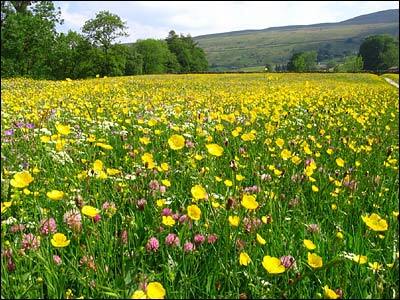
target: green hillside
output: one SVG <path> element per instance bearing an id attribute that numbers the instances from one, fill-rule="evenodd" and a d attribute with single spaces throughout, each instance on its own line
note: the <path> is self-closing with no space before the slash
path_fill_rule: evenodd
<path id="1" fill-rule="evenodd" d="M 359 46 L 365 37 L 376 34 L 388 34 L 399 37 L 399 9 L 392 9 L 361 16 L 337 23 L 328 23 L 309 25 L 276 27 L 260 30 L 248 30 L 200 36 L 193 38 L 198 42 L 199 46 L 205 50 L 209 64 L 211 70 L 220 70 L 244 68 L 261 66 L 266 63 L 277 64 L 286 63 L 292 54 L 297 51 L 310 50 L 319 51 L 319 57 L 320 61 L 338 58 L 358 52 Z"/>

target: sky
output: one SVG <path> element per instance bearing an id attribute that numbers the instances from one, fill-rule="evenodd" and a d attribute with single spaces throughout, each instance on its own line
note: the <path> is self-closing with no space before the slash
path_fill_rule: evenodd
<path id="1" fill-rule="evenodd" d="M 320 23 L 338 22 L 361 15 L 383 10 L 399 8 L 399 1 L 252 1 L 54 1 L 56 7 L 60 7 L 64 24 L 57 27 L 58 32 L 66 32 L 70 29 L 79 32 L 86 21 L 95 17 L 96 13 L 102 10 L 107 10 L 121 17 L 128 27 L 128 37 L 122 38 L 119 42 L 134 42 L 138 39 L 154 38 L 163 39 L 167 37 L 170 30 L 174 30 L 178 34 L 189 34 L 193 37 L 200 35 L 250 29 L 262 29 L 270 27 L 293 25 L 304 25 Z"/>

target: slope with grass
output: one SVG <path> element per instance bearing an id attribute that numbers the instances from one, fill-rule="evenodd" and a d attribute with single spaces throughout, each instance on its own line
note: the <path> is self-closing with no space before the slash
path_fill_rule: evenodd
<path id="1" fill-rule="evenodd" d="M 365 37 L 376 34 L 387 34 L 399 37 L 399 9 L 394 9 L 361 16 L 337 23 L 327 23 L 310 25 L 275 27 L 259 30 L 248 30 L 199 36 L 194 38 L 206 52 L 211 70 L 235 69 L 239 68 L 261 66 L 266 63 L 279 64 L 286 63 L 294 51 L 316 50 L 337 58 L 358 52 L 359 46 Z"/>

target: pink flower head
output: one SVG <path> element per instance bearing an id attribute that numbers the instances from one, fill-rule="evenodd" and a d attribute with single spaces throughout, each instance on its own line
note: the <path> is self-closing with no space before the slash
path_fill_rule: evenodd
<path id="1" fill-rule="evenodd" d="M 182 223 L 183 223 L 188 220 L 188 218 L 186 214 L 183 215 L 179 217 L 179 222 Z"/>
<path id="2" fill-rule="evenodd" d="M 194 244 L 190 242 L 186 242 L 184 245 L 184 250 L 185 252 L 189 252 L 194 251 Z"/>
<path id="3" fill-rule="evenodd" d="M 205 241 L 205 237 L 204 236 L 200 234 L 196 234 L 194 238 L 194 241 L 196 245 L 200 245 Z"/>
<path id="4" fill-rule="evenodd" d="M 81 230 L 82 226 L 82 217 L 79 211 L 75 209 L 68 211 L 64 214 L 63 218 L 64 222 L 68 225 L 69 228 L 76 232 L 78 232 Z"/>
<path id="5" fill-rule="evenodd" d="M 282 265 L 287 269 L 288 269 L 294 266 L 295 268 L 296 264 L 296 261 L 294 257 L 290 255 L 286 255 L 288 256 L 282 256 L 280 259 Z"/>
<path id="6" fill-rule="evenodd" d="M 100 214 L 99 214 L 95 215 L 95 217 L 93 219 L 94 223 L 96 223 L 100 221 L 101 219 L 101 218 Z"/>
<path id="7" fill-rule="evenodd" d="M 24 234 L 23 237 L 22 242 L 22 246 L 23 250 L 27 250 L 31 249 L 36 250 L 40 247 L 40 239 L 39 239 L 31 233 L 27 234 Z"/>
<path id="8" fill-rule="evenodd" d="M 168 234 L 165 240 L 165 243 L 169 246 L 179 246 L 180 242 L 179 237 L 175 234 L 171 233 L 169 234 Z"/>
<path id="9" fill-rule="evenodd" d="M 123 244 L 127 244 L 128 242 L 128 233 L 126 229 L 122 231 L 121 236 L 121 241 Z"/>
<path id="10" fill-rule="evenodd" d="M 61 265 L 62 263 L 62 262 L 61 258 L 57 255 L 53 255 L 53 260 L 56 265 Z"/>
<path id="11" fill-rule="evenodd" d="M 55 221 L 54 218 L 51 218 L 47 219 L 43 219 L 40 223 L 40 233 L 44 235 L 47 235 L 51 233 L 55 233 L 57 230 L 57 226 Z"/>
<path id="12" fill-rule="evenodd" d="M 162 185 L 159 187 L 159 190 L 162 195 L 163 194 L 166 192 L 166 186 Z"/>
<path id="13" fill-rule="evenodd" d="M 10 227 L 10 231 L 13 233 L 19 232 L 23 232 L 25 230 L 26 226 L 23 224 L 15 224 Z"/>
<path id="14" fill-rule="evenodd" d="M 148 241 L 146 245 L 147 252 L 148 251 L 152 251 L 156 252 L 158 250 L 159 246 L 159 242 L 155 237 L 151 237 Z"/>
<path id="15" fill-rule="evenodd" d="M 172 214 L 172 210 L 169 208 L 164 208 L 161 213 L 162 216 L 171 216 Z"/>
<path id="16" fill-rule="evenodd" d="M 141 200 L 140 198 L 137 202 L 137 208 L 140 210 L 144 210 L 145 205 L 146 207 L 147 202 L 146 200 L 142 198 Z"/>
<path id="17" fill-rule="evenodd" d="M 151 180 L 149 184 L 149 188 L 154 191 L 159 189 L 159 185 L 160 186 L 157 180 Z"/>
<path id="18" fill-rule="evenodd" d="M 209 236 L 208 234 L 207 241 L 209 244 L 213 244 L 217 241 L 217 237 L 218 238 L 216 234 L 210 234 Z"/>

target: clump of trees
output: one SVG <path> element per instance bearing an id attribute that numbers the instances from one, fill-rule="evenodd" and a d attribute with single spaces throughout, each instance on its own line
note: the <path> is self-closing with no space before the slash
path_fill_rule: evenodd
<path id="1" fill-rule="evenodd" d="M 316 70 L 317 62 L 317 52 L 315 51 L 306 51 L 302 52 L 298 52 L 293 54 L 287 65 L 287 69 L 288 71 L 301 72 L 308 72 Z"/>
<path id="2" fill-rule="evenodd" d="M 391 67 L 398 66 L 399 62 L 399 41 L 388 35 L 375 35 L 366 38 L 360 46 L 359 50 L 359 54 L 362 58 L 364 62 L 364 70 L 375 71 L 383 71 Z"/>
<path id="3" fill-rule="evenodd" d="M 138 41 L 132 44 L 117 44 L 118 38 L 128 35 L 126 24 L 120 17 L 107 11 L 98 12 L 94 18 L 86 21 L 82 29 L 82 33 L 71 31 L 65 34 L 56 32 L 56 25 L 62 23 L 60 8 L 56 9 L 52 1 L 1 1 L 1 77 L 22 76 L 36 78 L 56 79 L 93 77 L 98 74 L 102 76 L 114 76 L 144 74 L 201 72 L 208 70 L 208 63 L 204 52 L 190 36 L 177 35 L 174 31 L 170 31 L 169 35 L 165 40 L 147 39 Z"/>

